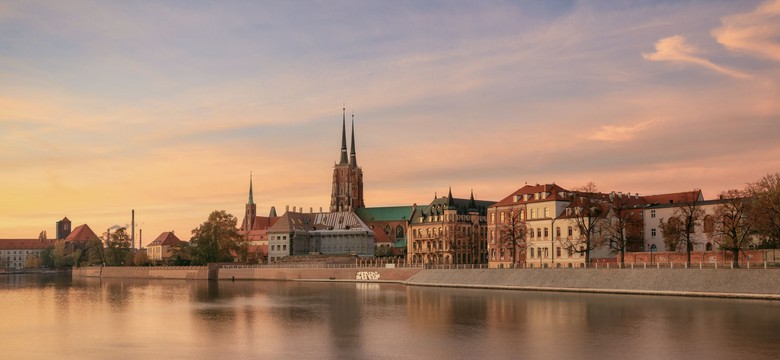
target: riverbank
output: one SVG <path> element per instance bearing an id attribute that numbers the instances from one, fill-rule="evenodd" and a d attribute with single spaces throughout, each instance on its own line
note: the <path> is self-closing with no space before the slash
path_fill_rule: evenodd
<path id="1" fill-rule="evenodd" d="M 214 280 L 230 281 L 243 280 L 310 281 L 323 282 L 335 281 L 364 282 L 390 282 L 413 286 L 448 287 L 515 290 L 679 296 L 780 300 L 780 270 L 712 269 L 527 269 L 521 270 L 499 269 L 458 269 L 440 270 L 416 268 L 371 268 L 337 267 L 303 268 L 219 266 L 203 267 L 90 267 L 73 269 L 72 277 Z"/>

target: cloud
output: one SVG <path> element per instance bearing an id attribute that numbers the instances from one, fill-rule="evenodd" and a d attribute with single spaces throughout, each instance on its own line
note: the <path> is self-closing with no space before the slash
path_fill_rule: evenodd
<path id="1" fill-rule="evenodd" d="M 684 37 L 679 35 L 669 37 L 659 40 L 655 45 L 656 52 L 652 53 L 642 53 L 644 59 L 652 61 L 667 61 L 689 63 L 704 67 L 723 74 L 738 78 L 751 78 L 751 75 L 743 72 L 715 64 L 709 60 L 696 55 L 699 51 L 691 45 L 687 43 Z"/>
<path id="2" fill-rule="evenodd" d="M 587 137 L 591 140 L 610 142 L 622 142 L 632 140 L 640 133 L 651 127 L 657 121 L 651 120 L 647 120 L 636 124 L 625 126 L 603 125 L 594 133 Z"/>
<path id="3" fill-rule="evenodd" d="M 780 36 L 780 0 L 775 0 L 766 2 L 751 12 L 729 16 L 721 18 L 722 26 L 711 31 L 712 36 L 721 44 L 731 51 L 742 52 L 773 60 L 780 61 L 780 44 L 778 40 Z"/>

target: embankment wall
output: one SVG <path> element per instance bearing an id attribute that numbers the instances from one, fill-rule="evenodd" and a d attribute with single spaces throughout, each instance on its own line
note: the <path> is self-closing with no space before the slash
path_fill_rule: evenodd
<path id="1" fill-rule="evenodd" d="M 74 268 L 72 272 L 72 277 L 91 277 L 114 278 L 130 278 L 153 279 L 180 279 L 203 280 L 209 279 L 209 268 L 205 266 L 200 267 L 101 267 L 92 267 Z"/>

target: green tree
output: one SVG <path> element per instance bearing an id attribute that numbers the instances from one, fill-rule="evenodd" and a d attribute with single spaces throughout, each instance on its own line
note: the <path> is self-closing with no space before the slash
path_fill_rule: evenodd
<path id="1" fill-rule="evenodd" d="M 87 265 L 103 265 L 105 261 L 103 245 L 99 239 L 93 239 L 88 242 L 86 251 L 87 255 Z"/>
<path id="2" fill-rule="evenodd" d="M 167 261 L 170 265 L 185 266 L 191 264 L 191 248 L 189 243 L 185 241 L 182 241 L 170 247 L 170 257 Z"/>
<path id="3" fill-rule="evenodd" d="M 72 267 L 74 263 L 72 256 L 68 252 L 66 248 L 66 244 L 64 240 L 59 240 L 54 244 L 53 255 L 53 265 L 58 268 L 67 267 Z"/>
<path id="4" fill-rule="evenodd" d="M 227 213 L 223 210 L 219 210 L 211 213 L 206 221 L 197 228 L 192 230 L 191 248 L 192 262 L 196 264 L 206 264 L 212 262 L 233 262 L 233 257 L 232 252 L 238 250 L 237 242 L 241 239 L 236 226 L 238 220 L 232 215 Z"/>
<path id="5" fill-rule="evenodd" d="M 129 264 L 128 259 L 130 255 L 130 237 L 125 228 L 120 228 L 108 236 L 104 235 L 104 239 L 106 240 L 105 257 L 106 266 L 121 266 L 127 264 Z"/>
<path id="6" fill-rule="evenodd" d="M 55 247 L 51 246 L 47 248 L 42 250 L 41 250 L 40 254 L 41 264 L 42 267 L 54 267 L 54 248 Z"/>

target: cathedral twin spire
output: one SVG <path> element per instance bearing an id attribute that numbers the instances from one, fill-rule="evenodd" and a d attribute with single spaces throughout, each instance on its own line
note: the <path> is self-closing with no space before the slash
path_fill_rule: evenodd
<path id="1" fill-rule="evenodd" d="M 346 127 L 345 108 L 343 108 L 343 116 L 342 141 L 341 156 L 340 160 L 339 165 L 349 165 L 356 168 L 357 164 L 355 147 L 354 117 L 354 113 L 352 116 L 351 143 L 351 147 L 349 157 L 347 155 Z"/>

